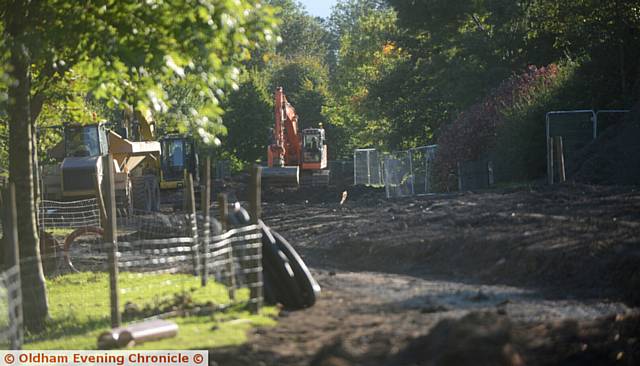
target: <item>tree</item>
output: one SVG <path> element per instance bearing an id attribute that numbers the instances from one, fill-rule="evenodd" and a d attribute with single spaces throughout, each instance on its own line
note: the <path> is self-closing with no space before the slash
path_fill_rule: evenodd
<path id="1" fill-rule="evenodd" d="M 274 91 L 276 87 L 282 86 L 289 102 L 294 106 L 299 117 L 300 128 L 317 127 L 318 123 L 327 123 L 326 119 L 322 112 L 322 106 L 326 104 L 331 97 L 328 90 L 328 71 L 322 61 L 312 57 L 301 56 L 294 59 L 288 60 L 277 63 L 272 77 L 270 91 Z"/>
<path id="2" fill-rule="evenodd" d="M 266 154 L 270 130 L 274 125 L 273 104 L 271 94 L 267 89 L 267 82 L 264 74 L 254 69 L 244 74 L 238 90 L 231 92 L 225 104 L 225 113 L 223 120 L 228 133 L 223 142 L 227 152 L 244 162 L 254 162 L 259 159 L 266 160 Z"/>
<path id="3" fill-rule="evenodd" d="M 397 43 L 411 55 L 397 70 L 388 74 L 374 89 L 377 96 L 372 105 L 380 105 L 382 114 L 392 112 L 388 117 L 392 122 L 396 142 L 419 139 L 420 134 L 429 133 L 432 141 L 441 126 L 456 118 L 457 114 L 480 100 L 514 73 L 520 73 L 530 65 L 545 65 L 562 62 L 566 59 L 579 61 L 580 65 L 573 76 L 577 81 L 573 93 L 581 98 L 566 98 L 567 108 L 585 107 L 592 108 L 615 107 L 629 107 L 633 89 L 640 90 L 640 51 L 635 46 L 640 40 L 640 26 L 637 15 L 637 2 L 584 0 L 569 2 L 546 0 L 512 1 L 508 0 L 486 0 L 474 1 L 452 0 L 419 0 L 413 1 L 389 0 L 398 15 L 398 23 L 404 33 Z M 397 90 L 396 96 L 389 95 L 389 90 Z M 387 101 L 385 105 L 375 101 Z"/>
<path id="4" fill-rule="evenodd" d="M 356 147 L 381 146 L 388 140 L 388 121 L 383 114 L 378 113 L 378 105 L 366 105 L 371 85 L 376 83 L 380 78 L 394 68 L 396 63 L 404 57 L 404 52 L 396 45 L 397 32 L 395 12 L 379 1 L 365 0 L 340 1 L 334 9 L 330 18 L 332 34 L 337 41 L 336 51 L 337 63 L 331 71 L 332 88 L 336 101 L 330 108 L 334 123 L 339 123 L 344 131 L 347 138 L 342 141 L 344 150 L 351 150 Z"/>
<path id="5" fill-rule="evenodd" d="M 303 5 L 298 2 L 291 0 L 270 0 L 270 3 L 278 9 L 278 13 L 282 20 L 282 24 L 280 28 L 280 36 L 282 41 L 276 46 L 276 53 L 285 58 L 292 58 L 298 56 L 309 56 L 324 57 L 327 51 L 327 46 L 324 40 L 327 32 L 320 19 L 312 16 L 307 13 Z"/>
<path id="6" fill-rule="evenodd" d="M 105 100 L 109 107 L 134 108 L 142 111 L 150 109 L 160 113 L 167 110 L 169 103 L 163 86 L 169 84 L 188 85 L 207 101 L 199 110 L 194 110 L 189 123 L 199 137 L 206 143 L 211 143 L 220 127 L 222 110 L 219 105 L 219 95 L 222 90 L 235 87 L 239 76 L 239 63 L 248 57 L 250 50 L 273 39 L 275 19 L 272 8 L 251 0 L 179 0 L 168 2 L 111 1 L 107 0 L 84 1 L 55 0 L 45 1 L 3 0 L 0 4 L 5 42 L 1 54 L 8 53 L 8 74 L 11 80 L 8 85 L 7 117 L 10 131 L 10 178 L 17 186 L 18 224 L 21 257 L 34 259 L 25 262 L 21 272 L 27 280 L 23 281 L 23 301 L 25 325 L 32 330 L 41 329 L 47 316 L 46 294 L 38 244 L 38 236 L 35 217 L 34 164 L 34 128 L 48 89 L 72 70 L 84 74 L 94 97 Z"/>

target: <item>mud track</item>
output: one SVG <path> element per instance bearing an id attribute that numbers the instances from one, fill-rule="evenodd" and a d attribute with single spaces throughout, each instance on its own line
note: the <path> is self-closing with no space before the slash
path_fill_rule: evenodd
<path id="1" fill-rule="evenodd" d="M 601 187 L 568 185 L 560 187 L 430 196 L 390 201 L 384 199 L 380 190 L 351 189 L 346 205 L 338 205 L 341 190 L 265 194 L 264 220 L 293 243 L 313 270 L 324 290 L 318 305 L 303 311 L 282 313 L 277 329 L 257 329 L 246 347 L 212 350 L 213 361 L 220 365 L 352 365 L 511 364 L 640 364 L 640 320 L 638 313 L 640 278 L 640 192 L 630 187 Z"/>

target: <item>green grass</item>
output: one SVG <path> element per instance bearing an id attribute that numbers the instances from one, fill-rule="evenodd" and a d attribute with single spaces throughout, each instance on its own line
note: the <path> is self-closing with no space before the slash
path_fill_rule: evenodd
<path id="1" fill-rule="evenodd" d="M 61 276 L 47 281 L 48 297 L 51 317 L 44 332 L 36 334 L 27 334 L 25 349 L 96 349 L 98 335 L 109 329 L 109 294 L 108 275 L 104 273 L 90 273 L 86 272 Z M 231 305 L 225 310 L 206 316 L 177 317 L 170 319 L 179 325 L 178 337 L 136 345 L 135 349 L 204 349 L 245 343 L 247 330 L 255 326 L 270 326 L 275 325 L 276 308 L 265 307 L 260 315 L 251 315 L 240 305 Z M 175 305 L 193 306 L 204 305 L 224 305 L 230 303 L 226 288 L 222 284 L 210 283 L 203 289 L 197 277 L 179 274 L 147 275 L 121 272 L 119 280 L 120 292 L 120 306 L 123 311 L 126 303 L 134 304 L 139 309 L 162 309 Z M 248 291 L 244 290 L 236 294 L 241 302 L 248 298 Z"/>
<path id="2" fill-rule="evenodd" d="M 75 229 L 73 228 L 53 227 L 50 227 L 45 229 L 45 231 L 49 233 L 57 239 L 62 239 L 63 241 L 65 237 L 72 233 Z"/>

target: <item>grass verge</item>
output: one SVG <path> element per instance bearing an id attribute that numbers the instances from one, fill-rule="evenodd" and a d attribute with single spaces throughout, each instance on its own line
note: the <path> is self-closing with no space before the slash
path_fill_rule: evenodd
<path id="1" fill-rule="evenodd" d="M 246 342 L 246 332 L 251 328 L 257 326 L 274 326 L 275 322 L 276 309 L 272 307 L 265 307 L 260 315 L 250 315 L 242 305 L 232 305 L 224 286 L 217 283 L 210 283 L 204 288 L 200 286 L 199 278 L 183 274 L 153 274 L 121 273 L 119 279 L 121 311 L 125 314 L 132 314 L 130 321 L 138 321 L 145 315 L 175 309 L 209 306 L 230 305 L 223 311 L 215 312 L 211 315 L 176 317 L 170 319 L 179 325 L 178 337 L 136 345 L 134 349 L 206 349 L 224 346 L 238 345 Z M 108 274 L 102 273 L 83 272 L 56 277 L 47 281 L 50 317 L 45 332 L 26 335 L 24 349 L 96 349 L 98 335 L 110 328 L 109 309 L 109 284 Z M 248 299 L 248 291 L 242 290 L 237 295 L 237 300 L 241 303 Z"/>

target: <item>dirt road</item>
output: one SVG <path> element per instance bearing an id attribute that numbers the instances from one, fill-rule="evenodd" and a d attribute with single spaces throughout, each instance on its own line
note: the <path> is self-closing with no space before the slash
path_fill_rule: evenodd
<path id="1" fill-rule="evenodd" d="M 635 364 L 640 361 L 640 322 L 637 309 L 640 284 L 640 192 L 627 188 L 568 186 L 551 189 L 523 189 L 426 197 L 388 201 L 382 198 L 381 192 L 352 188 L 346 205 L 339 206 L 340 191 L 300 192 L 265 196 L 265 221 L 289 239 L 299 250 L 323 286 L 322 298 L 312 309 L 282 314 L 278 328 L 256 330 L 248 347 L 213 351 L 213 360 L 221 365 L 310 365 L 547 364 Z"/>

